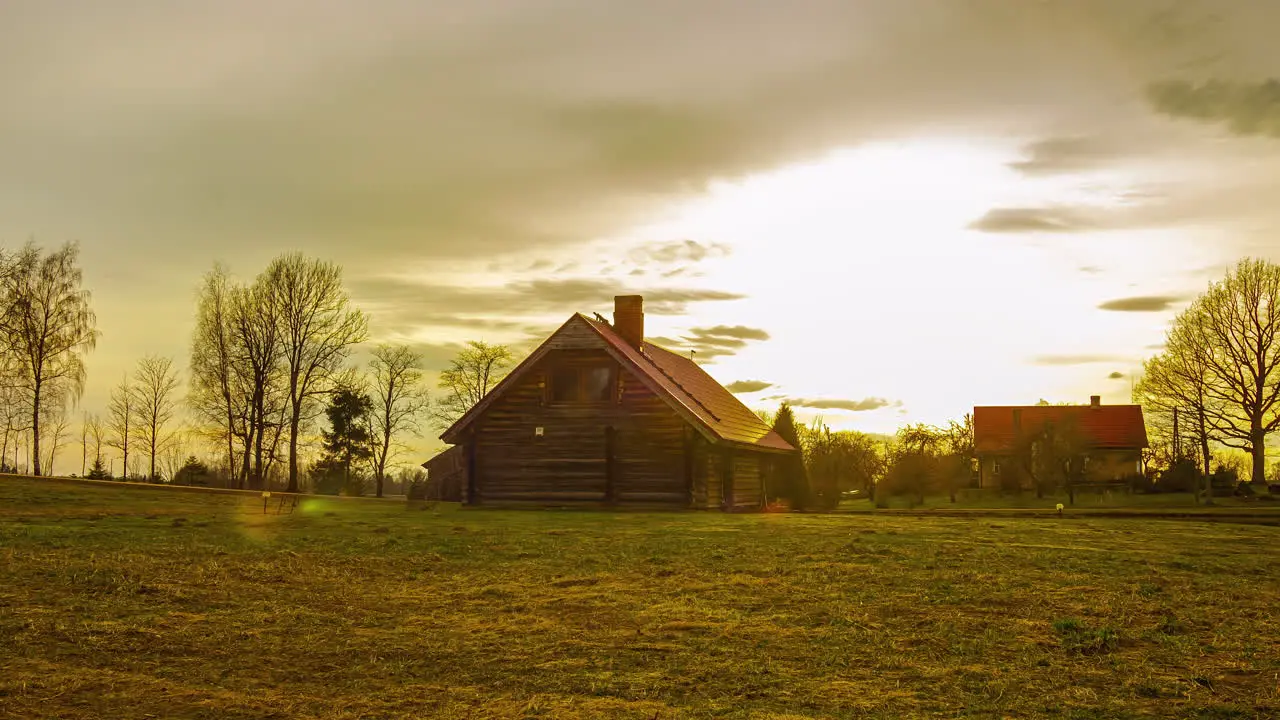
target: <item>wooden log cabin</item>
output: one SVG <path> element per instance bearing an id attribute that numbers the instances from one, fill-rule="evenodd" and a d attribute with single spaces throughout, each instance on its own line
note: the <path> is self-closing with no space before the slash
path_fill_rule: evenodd
<path id="1" fill-rule="evenodd" d="M 618 296 L 612 323 L 575 314 L 495 387 L 486 397 L 440 436 L 443 441 L 462 448 L 466 470 L 463 502 L 470 505 L 507 504 L 559 505 L 568 504 L 636 505 L 737 511 L 761 508 L 772 467 L 795 449 L 691 359 L 645 341 L 642 296 Z"/>

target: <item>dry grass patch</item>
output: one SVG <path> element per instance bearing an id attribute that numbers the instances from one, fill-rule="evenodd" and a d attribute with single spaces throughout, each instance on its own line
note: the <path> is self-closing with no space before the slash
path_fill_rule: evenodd
<path id="1" fill-rule="evenodd" d="M 1272 607 L 1280 585 L 1272 558 L 1280 528 L 1138 520 L 990 520 L 903 517 L 436 510 L 410 512 L 400 504 L 314 499 L 291 515 L 265 515 L 250 497 L 2 480 L 0 492 L 0 717 L 332 718 L 559 718 L 1132 717 L 1249 718 L 1280 714 L 1280 626 Z"/>

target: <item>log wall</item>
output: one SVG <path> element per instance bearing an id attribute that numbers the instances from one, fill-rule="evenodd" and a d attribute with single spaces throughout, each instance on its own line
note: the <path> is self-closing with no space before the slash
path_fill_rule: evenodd
<path id="1" fill-rule="evenodd" d="M 567 348 L 550 352 L 476 420 L 475 432 L 477 500 L 573 500 L 658 502 L 686 506 L 690 505 L 690 488 L 685 469 L 686 423 L 667 404 L 621 368 L 604 350 Z M 610 400 L 603 402 L 551 402 L 548 385 L 555 369 L 606 366 L 612 370 Z"/>

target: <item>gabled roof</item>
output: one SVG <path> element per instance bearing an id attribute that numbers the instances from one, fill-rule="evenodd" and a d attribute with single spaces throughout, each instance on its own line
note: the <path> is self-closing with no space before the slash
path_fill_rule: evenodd
<path id="1" fill-rule="evenodd" d="M 603 340 L 604 349 L 623 366 L 629 369 L 652 391 L 712 441 L 777 452 L 795 451 L 793 447 L 778 435 L 758 416 L 690 359 L 647 342 L 638 350 L 627 342 L 607 323 L 575 314 L 506 377 L 480 402 L 440 436 L 442 440 L 454 443 L 460 432 L 550 351 L 552 339 L 576 322 L 584 323 Z"/>
<path id="2" fill-rule="evenodd" d="M 975 449 L 979 453 L 1004 453 L 1013 451 L 1016 444 L 1014 421 L 1015 410 L 1019 416 L 1020 433 L 1024 436 L 1038 431 L 1047 423 L 1072 424 L 1089 444 L 1095 449 L 1141 449 L 1149 446 L 1141 405 L 1084 405 L 1052 406 L 1038 405 L 1034 406 L 982 406 L 974 408 Z"/>

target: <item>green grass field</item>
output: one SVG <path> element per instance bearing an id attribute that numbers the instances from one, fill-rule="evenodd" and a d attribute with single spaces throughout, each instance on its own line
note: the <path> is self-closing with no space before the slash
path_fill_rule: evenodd
<path id="1" fill-rule="evenodd" d="M 1107 518 L 939 518 L 892 515 L 748 515 L 410 509 L 393 501 L 310 499 L 293 515 L 263 515 L 261 501 L 241 495 L 0 479 L 0 718 L 897 718 L 907 717 L 1244 718 L 1280 716 L 1279 528 L 1259 525 Z"/>

